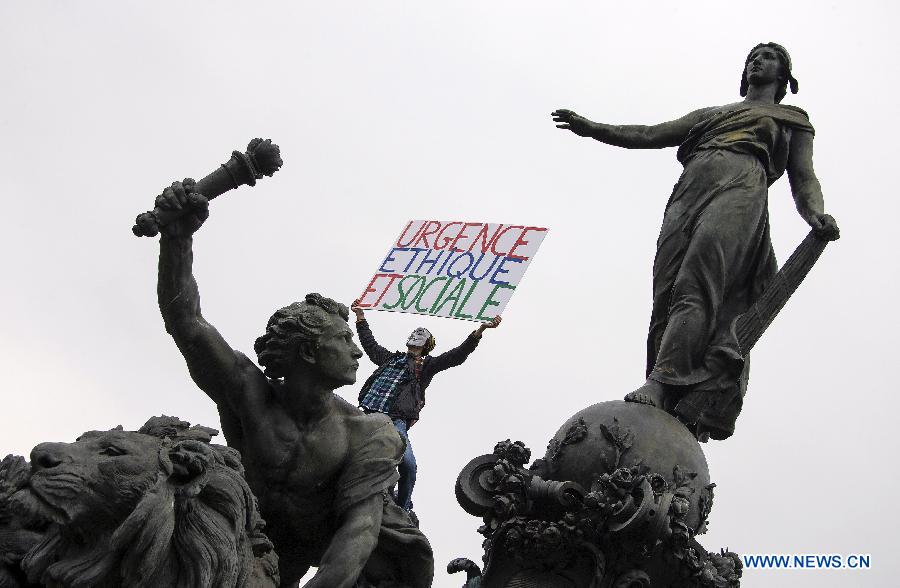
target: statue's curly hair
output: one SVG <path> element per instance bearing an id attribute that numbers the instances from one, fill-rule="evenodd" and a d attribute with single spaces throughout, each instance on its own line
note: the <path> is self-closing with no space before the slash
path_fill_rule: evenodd
<path id="1" fill-rule="evenodd" d="M 300 343 L 311 342 L 317 345 L 320 338 L 330 321 L 329 315 L 337 315 L 347 322 L 349 315 L 348 306 L 316 293 L 309 293 L 303 302 L 295 302 L 275 312 L 268 322 L 265 334 L 256 339 L 254 349 L 267 377 L 275 379 L 284 377 L 297 362 Z"/>
<path id="2" fill-rule="evenodd" d="M 749 86 L 746 73 L 747 65 L 750 61 L 754 52 L 763 47 L 767 47 L 773 49 L 778 56 L 782 66 L 784 78 L 781 85 L 777 91 L 775 97 L 775 102 L 779 104 L 786 95 L 788 84 L 792 93 L 796 94 L 799 88 L 797 80 L 793 76 L 791 72 L 792 68 L 792 63 L 788 52 L 782 45 L 772 42 L 757 44 L 747 55 L 742 73 L 740 88 L 740 96 L 746 96 Z"/>

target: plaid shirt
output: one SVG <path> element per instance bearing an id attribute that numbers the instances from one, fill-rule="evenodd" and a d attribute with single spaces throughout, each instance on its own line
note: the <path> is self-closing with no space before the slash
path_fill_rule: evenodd
<path id="1" fill-rule="evenodd" d="M 389 413 L 394 400 L 402 384 L 409 381 L 408 359 L 404 353 L 387 363 L 373 382 L 360 402 L 360 406 L 368 410 L 383 413 Z"/>
<path id="2" fill-rule="evenodd" d="M 356 326 L 363 349 L 372 362 L 379 367 L 367 380 L 361 389 L 358 397 L 359 405 L 366 410 L 384 411 L 392 418 L 400 418 L 409 421 L 417 420 L 425 399 L 425 392 L 435 374 L 462 364 L 477 346 L 480 339 L 474 333 L 470 335 L 459 346 L 436 356 L 428 356 L 417 358 L 414 370 L 409 364 L 410 356 L 402 351 L 392 352 L 377 343 L 366 320 L 356 321 Z M 383 390 L 390 390 L 386 401 L 379 403 L 380 408 L 368 408 L 377 404 L 370 397 L 370 389 L 377 380 L 381 380 L 382 376 L 388 365 L 396 362 L 399 357 L 406 361 L 405 371 L 408 379 L 401 379 L 396 373 L 386 386 L 380 385 Z"/>

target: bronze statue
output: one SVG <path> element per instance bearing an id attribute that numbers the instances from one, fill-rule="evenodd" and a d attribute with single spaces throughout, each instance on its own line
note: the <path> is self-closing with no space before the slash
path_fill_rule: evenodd
<path id="1" fill-rule="evenodd" d="M 748 377 L 747 348 L 742 349 L 732 325 L 760 297 L 777 271 L 769 232 L 766 189 L 787 171 L 797 210 L 821 240 L 835 240 L 840 235 L 835 220 L 824 212 L 823 195 L 812 164 L 814 130 L 803 109 L 780 104 L 789 86 L 794 94 L 798 87 L 787 51 L 776 43 L 758 44 L 747 56 L 740 84 L 741 102 L 696 110 L 678 119 L 651 126 L 605 124 L 593 122 L 567 109 L 552 112 L 557 127 L 616 146 L 630 148 L 678 147 L 677 157 L 685 168 L 666 206 L 653 272 L 653 307 L 649 329 L 646 383 L 627 396 L 626 400 L 654 405 L 672 413 L 689 426 L 700 439 L 730 437 L 742 405 Z"/>
<path id="2" fill-rule="evenodd" d="M 532 453 L 521 441 L 499 441 L 491 453 L 471 459 L 458 476 L 455 491 L 460 507 L 483 522 L 477 531 L 484 536 L 483 570 L 469 559 L 459 558 L 449 562 L 448 573 L 466 572 L 465 588 L 501 588 L 549 586 L 586 588 L 665 587 L 692 588 L 740 588 L 741 559 L 733 552 L 710 553 L 696 539 L 706 531 L 714 497 L 708 466 L 700 444 L 676 418 L 649 405 L 616 401 L 602 402 L 579 411 L 566 421 L 551 439 L 543 458 L 526 465 Z"/>
<path id="3" fill-rule="evenodd" d="M 282 586 L 295 586 L 312 565 L 319 569 L 306 588 L 333 588 L 360 585 L 401 585 L 415 588 L 430 586 L 433 573 L 432 552 L 426 538 L 386 493 L 397 480 L 396 466 L 403 452 L 403 444 L 388 417 L 381 415 L 366 415 L 333 393 L 335 388 L 355 382 L 361 350 L 354 344 L 346 306 L 314 293 L 276 312 L 254 345 L 262 369 L 230 346 L 201 313 L 197 283 L 192 274 L 192 235 L 208 217 L 207 199 L 196 191 L 192 180 L 167 187 L 155 204 L 160 211 L 186 209 L 191 211 L 161 227 L 158 294 L 160 309 L 166 326 L 186 360 L 194 382 L 216 403 L 227 442 L 242 453 L 248 483 L 257 497 L 271 539 L 278 554 Z"/>
<path id="4" fill-rule="evenodd" d="M 126 586 L 137 588 L 275 588 L 279 584 L 277 558 L 265 534 L 255 500 L 245 480 L 238 451 L 209 443 L 217 431 L 164 416 L 151 418 L 139 431 L 110 430 L 85 432 L 75 443 L 43 443 L 32 449 L 30 465 L 20 456 L 7 456 L 0 464 L 0 586 L 14 588 L 37 586 L 115 588 Z"/>

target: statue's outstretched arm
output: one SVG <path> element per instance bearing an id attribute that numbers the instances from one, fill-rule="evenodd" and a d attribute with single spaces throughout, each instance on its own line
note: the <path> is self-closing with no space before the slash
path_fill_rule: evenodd
<path id="1" fill-rule="evenodd" d="M 383 502 L 382 493 L 373 495 L 349 508 L 341 518 L 341 523 L 322 558 L 318 571 L 311 581 L 304 585 L 304 588 L 351 588 L 355 584 L 377 543 L 383 516 Z"/>
<path id="2" fill-rule="evenodd" d="M 242 355 L 233 350 L 215 328 L 205 320 L 201 313 L 198 285 L 192 273 L 192 235 L 208 217 L 207 201 L 202 196 L 191 192 L 192 182 L 176 182 L 157 199 L 157 207 L 192 207 L 196 211 L 164 227 L 161 235 L 157 294 L 160 309 L 168 333 L 172 336 L 185 359 L 194 382 L 218 404 L 228 401 L 230 394 L 242 389 L 243 365 L 250 362 Z"/>
<path id="3" fill-rule="evenodd" d="M 800 215 L 812 228 L 818 236 L 828 240 L 836 240 L 839 236 L 839 230 L 834 219 L 824 211 L 824 199 L 819 181 L 813 167 L 813 144 L 814 136 L 812 132 L 794 130 L 791 137 L 789 157 L 787 167 L 788 177 L 796 207 Z"/>
<path id="4" fill-rule="evenodd" d="M 712 108 L 703 108 L 694 111 L 678 119 L 654 125 L 612 125 L 594 122 L 568 109 L 559 109 L 553 112 L 552 116 L 557 128 L 569 130 L 580 136 L 591 138 L 613 146 L 637 149 L 647 149 L 671 147 L 677 146 L 683 142 L 692 127 L 703 119 Z"/>

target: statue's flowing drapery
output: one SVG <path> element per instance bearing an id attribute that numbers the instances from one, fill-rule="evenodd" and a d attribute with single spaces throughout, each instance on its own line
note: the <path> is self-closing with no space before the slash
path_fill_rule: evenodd
<path id="1" fill-rule="evenodd" d="M 668 202 L 658 242 L 653 275 L 653 308 L 648 339 L 647 377 L 660 382 L 685 388 L 674 409 L 685 422 L 695 423 L 715 439 L 725 439 L 733 433 L 735 420 L 741 408 L 748 377 L 748 358 L 742 355 L 731 327 L 733 320 L 753 303 L 777 270 L 769 232 L 767 201 L 768 188 L 786 169 L 792 132 L 814 132 L 805 112 L 795 107 L 780 105 L 746 105 L 733 110 L 717 111 L 693 127 L 678 151 L 678 158 L 685 168 Z"/>

